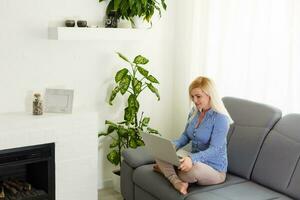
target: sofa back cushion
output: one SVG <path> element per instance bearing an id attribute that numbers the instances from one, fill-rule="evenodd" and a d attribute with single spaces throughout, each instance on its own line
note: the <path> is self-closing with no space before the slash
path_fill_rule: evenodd
<path id="1" fill-rule="evenodd" d="M 226 107 L 234 122 L 230 127 L 228 135 L 228 162 L 229 160 L 228 169 L 229 172 L 244 178 L 249 179 L 262 144 L 266 136 L 270 130 L 274 125 L 281 117 L 281 112 L 279 109 L 263 104 L 241 99 L 230 97 L 224 97 L 223 101 Z"/>
<path id="2" fill-rule="evenodd" d="M 300 114 L 290 114 L 283 117 L 270 132 L 265 141 L 260 152 L 252 174 L 251 179 L 256 182 L 273 189 L 288 195 L 296 199 L 300 199 L 300 160 L 299 162 L 300 154 Z"/>

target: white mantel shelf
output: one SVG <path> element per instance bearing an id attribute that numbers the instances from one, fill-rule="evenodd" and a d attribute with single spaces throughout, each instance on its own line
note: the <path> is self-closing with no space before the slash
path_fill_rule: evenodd
<path id="1" fill-rule="evenodd" d="M 49 39 L 56 40 L 124 40 L 122 41 L 131 40 L 143 40 L 147 39 L 148 35 L 151 34 L 151 29 L 141 29 L 119 28 L 90 28 L 70 27 L 49 27 L 48 30 L 48 35 Z"/>

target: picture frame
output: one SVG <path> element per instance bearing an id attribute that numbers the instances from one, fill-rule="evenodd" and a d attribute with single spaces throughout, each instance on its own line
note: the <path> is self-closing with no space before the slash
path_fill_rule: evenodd
<path id="1" fill-rule="evenodd" d="M 54 89 L 46 88 L 45 95 L 45 112 L 50 113 L 72 113 L 73 101 L 74 90 L 66 89 Z"/>

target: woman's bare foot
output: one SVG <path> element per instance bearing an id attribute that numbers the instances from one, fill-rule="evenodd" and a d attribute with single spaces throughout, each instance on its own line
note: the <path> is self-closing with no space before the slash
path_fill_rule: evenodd
<path id="1" fill-rule="evenodd" d="M 162 172 L 158 165 L 159 164 L 154 164 L 153 167 L 153 171 L 157 172 L 162 174 Z"/>
<path id="2" fill-rule="evenodd" d="M 185 195 L 186 193 L 187 195 L 188 183 L 182 181 L 178 181 L 173 184 L 173 185 L 177 191 L 178 190 L 181 194 Z"/>

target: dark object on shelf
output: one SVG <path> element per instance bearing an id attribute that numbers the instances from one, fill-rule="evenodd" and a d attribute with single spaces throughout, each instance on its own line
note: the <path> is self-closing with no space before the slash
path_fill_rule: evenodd
<path id="1" fill-rule="evenodd" d="M 41 95 L 39 93 L 35 93 L 34 95 L 33 106 L 32 114 L 35 115 L 42 115 L 43 113 L 43 106 L 41 98 Z"/>
<path id="2" fill-rule="evenodd" d="M 80 27 L 87 27 L 87 21 L 85 20 L 78 20 L 77 22 L 77 26 Z"/>
<path id="3" fill-rule="evenodd" d="M 75 20 L 66 20 L 65 22 L 65 26 L 68 27 L 74 27 L 75 25 Z"/>
<path id="4" fill-rule="evenodd" d="M 105 27 L 108 28 L 117 28 L 117 19 L 118 21 L 117 16 L 117 12 L 114 10 L 113 10 L 109 12 L 108 15 L 105 20 Z"/>

